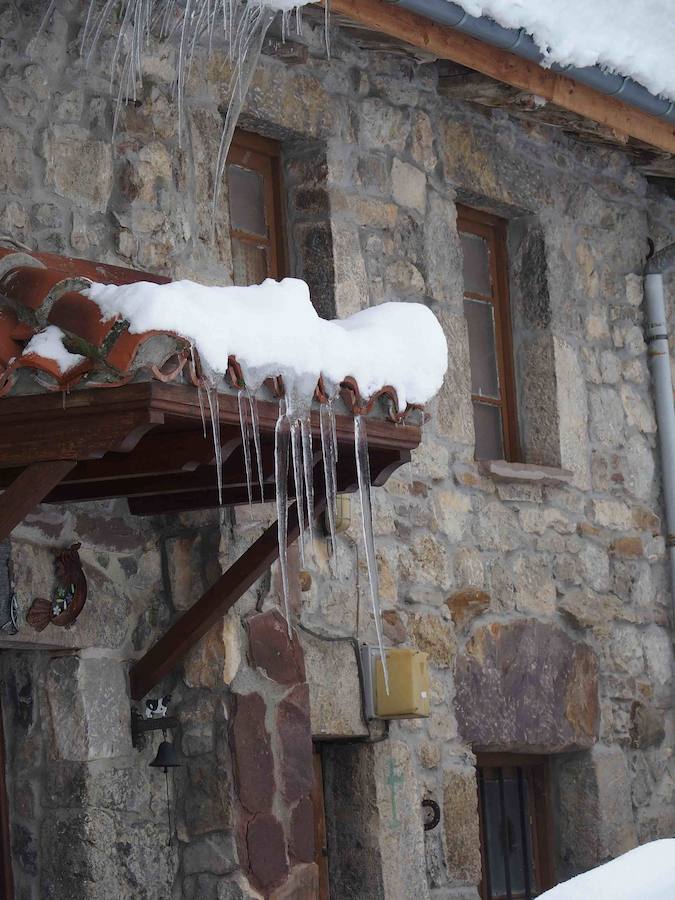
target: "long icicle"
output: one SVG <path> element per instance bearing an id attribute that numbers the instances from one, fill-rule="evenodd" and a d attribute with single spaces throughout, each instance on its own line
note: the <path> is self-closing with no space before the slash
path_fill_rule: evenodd
<path id="1" fill-rule="evenodd" d="M 331 544 L 331 569 L 335 574 L 335 562 L 337 549 L 336 534 L 336 508 L 337 504 L 336 483 L 336 464 L 328 411 L 322 403 L 320 409 L 320 426 L 324 475 L 326 491 L 327 512 Z"/>
<path id="2" fill-rule="evenodd" d="M 300 431 L 300 424 L 298 418 L 291 422 L 290 428 L 291 440 L 291 448 L 296 502 L 300 529 L 299 542 L 300 559 L 302 568 L 305 569 L 305 552 L 304 541 L 305 537 L 304 532 L 305 527 L 304 510 L 303 470 L 301 450 Z"/>
<path id="3" fill-rule="evenodd" d="M 257 401 L 254 395 L 247 389 L 247 393 L 249 402 L 251 417 L 251 421 L 256 458 L 258 477 L 260 489 L 260 500 L 264 503 L 264 476 L 262 458 L 259 417 L 258 414 Z"/>
<path id="4" fill-rule="evenodd" d="M 387 663 L 383 643 L 380 602 L 379 597 L 379 582 L 373 532 L 370 471 L 366 425 L 362 416 L 356 416 L 354 421 L 355 429 L 355 449 L 364 541 L 372 606 L 378 643 L 382 664 L 386 692 L 389 693 L 389 684 Z"/>
<path id="5" fill-rule="evenodd" d="M 206 388 L 206 392 L 211 418 L 217 476 L 217 480 L 219 503 L 222 507 L 222 448 L 220 440 L 219 405 L 219 399 L 216 385 L 211 383 L 207 383 Z"/>
<path id="6" fill-rule="evenodd" d="M 280 410 L 275 429 L 275 483 L 279 560 L 281 573 L 282 587 L 285 614 L 289 636 L 291 635 L 290 611 L 290 597 L 288 573 L 288 483 L 290 424 L 287 416 L 280 405 Z"/>
<path id="7" fill-rule="evenodd" d="M 311 408 L 301 417 L 300 422 L 305 490 L 307 506 L 307 519 L 309 535 L 310 550 L 313 555 L 314 535 L 314 477 L 313 472 L 314 468 L 311 427 Z"/>
<path id="8" fill-rule="evenodd" d="M 252 510 L 252 467 L 249 432 L 245 403 L 245 392 L 243 388 L 238 391 L 238 405 L 242 443 L 246 474 L 249 509 Z"/>

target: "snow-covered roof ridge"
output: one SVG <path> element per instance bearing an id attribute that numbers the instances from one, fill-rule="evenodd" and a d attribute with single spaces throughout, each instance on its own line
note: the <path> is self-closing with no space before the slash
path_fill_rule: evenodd
<path id="1" fill-rule="evenodd" d="M 620 4 L 607 0 L 559 0 L 555 3 L 538 0 L 447 0 L 455 3 L 473 17 L 487 16 L 506 28 L 522 28 L 532 36 L 547 62 L 582 67 L 598 65 L 612 72 L 629 77 L 642 84 L 653 94 L 675 99 L 675 65 L 673 61 L 673 49 L 675 45 L 675 2 L 671 0 L 625 0 Z"/>
<path id="2" fill-rule="evenodd" d="M 448 365 L 447 343 L 442 327 L 431 310 L 422 303 L 387 302 L 363 310 L 341 320 L 322 320 L 312 305 L 307 284 L 299 279 L 286 278 L 280 282 L 268 279 L 258 286 L 240 287 L 205 286 L 186 280 L 159 285 L 143 281 L 124 285 L 94 284 L 82 293 L 99 306 L 104 321 L 120 317 L 128 322 L 131 334 L 165 332 L 182 337 L 195 348 L 206 376 L 217 382 L 228 372 L 234 358 L 248 387 L 254 390 L 269 378 L 282 378 L 287 396 L 311 399 L 319 383 L 329 396 L 346 383 L 366 401 L 385 390 L 394 396 L 399 411 L 426 404 L 440 389 Z"/>

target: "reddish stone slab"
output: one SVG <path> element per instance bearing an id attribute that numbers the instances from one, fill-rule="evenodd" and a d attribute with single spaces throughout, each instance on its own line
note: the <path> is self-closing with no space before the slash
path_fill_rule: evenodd
<path id="1" fill-rule="evenodd" d="M 289 846 L 292 857 L 298 862 L 313 862 L 315 857 L 314 810 L 310 797 L 305 797 L 300 800 L 291 813 Z"/>
<path id="2" fill-rule="evenodd" d="M 270 900 L 316 900 L 319 895 L 319 884 L 318 867 L 314 864 L 306 864 L 294 867 L 284 884 L 270 895 Z"/>
<path id="3" fill-rule="evenodd" d="M 247 848 L 250 874 L 257 883 L 264 888 L 270 888 L 281 883 L 286 876 L 289 870 L 283 829 L 281 823 L 270 813 L 256 815 L 249 823 L 247 833 Z"/>
<path id="4" fill-rule="evenodd" d="M 305 681 L 305 668 L 302 648 L 296 636 L 289 638 L 287 623 L 277 610 L 272 610 L 250 617 L 247 622 L 249 638 L 249 650 L 251 662 L 266 673 L 272 680 L 284 685 L 298 684 Z"/>
<path id="5" fill-rule="evenodd" d="M 456 661 L 455 682 L 456 692 L 455 707 L 460 734 L 467 742 L 486 748 L 498 748 L 503 751 L 556 752 L 587 749 L 597 741 L 599 727 L 598 662 L 594 651 L 586 644 L 574 641 L 558 626 L 533 620 L 522 620 L 510 623 L 494 623 L 477 629 Z"/>
<path id="6" fill-rule="evenodd" d="M 235 696 L 235 709 L 230 734 L 230 740 L 233 756 L 236 788 L 240 802 L 245 809 L 252 813 L 267 812 L 271 810 L 276 787 L 274 775 L 274 765 L 269 735 L 265 726 L 265 717 L 266 707 L 263 698 L 257 693 Z"/>
<path id="7" fill-rule="evenodd" d="M 313 770 L 311 728 L 309 710 L 309 692 L 308 685 L 302 684 L 293 689 L 290 693 L 279 705 L 277 713 L 277 729 L 281 754 L 281 772 L 283 797 L 289 802 L 295 802 L 309 794 L 312 786 Z"/>

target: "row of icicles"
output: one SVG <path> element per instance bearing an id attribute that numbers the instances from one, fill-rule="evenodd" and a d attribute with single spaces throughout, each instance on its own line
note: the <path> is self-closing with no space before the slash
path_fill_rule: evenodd
<path id="1" fill-rule="evenodd" d="M 299 552 L 302 569 L 306 564 L 305 531 L 307 527 L 311 547 L 314 540 L 314 456 L 311 423 L 311 397 L 300 399 L 289 392 L 280 400 L 279 413 L 275 427 L 274 472 L 279 554 L 284 609 L 290 637 L 291 631 L 290 594 L 288 567 L 288 515 L 289 507 L 288 484 L 289 468 L 292 469 L 299 528 Z M 386 657 L 384 652 L 377 563 L 374 543 L 369 456 L 366 423 L 361 415 L 354 416 L 354 446 L 367 570 L 372 607 L 386 690 L 389 690 Z M 332 568 L 336 559 L 337 465 L 339 450 L 333 400 L 320 404 L 319 417 L 327 518 L 329 527 Z M 256 472 L 261 501 L 265 500 L 260 428 L 256 396 L 247 388 L 238 390 L 238 407 L 246 475 L 249 507 L 253 504 L 253 453 L 256 461 Z M 219 431 L 219 396 L 216 383 L 212 379 L 202 378 L 199 389 L 199 398 L 205 438 L 207 433 L 202 390 L 206 396 L 212 427 L 219 499 L 222 505 L 222 450 Z"/>
<path id="2" fill-rule="evenodd" d="M 289 3 L 278 0 L 90 0 L 80 38 L 80 54 L 87 71 L 109 26 L 118 29 L 110 65 L 110 87 L 118 80 L 112 132 L 113 146 L 122 107 L 129 102 L 135 103 L 143 94 L 144 54 L 154 35 L 162 43 L 173 41 L 177 44 L 174 86 L 177 111 L 177 133 L 179 149 L 183 144 L 186 122 L 185 105 L 186 86 L 191 76 L 196 49 L 204 41 L 210 57 L 215 40 L 224 40 L 233 72 L 226 92 L 229 99 L 215 166 L 211 229 L 215 230 L 220 188 L 232 139 L 261 55 L 267 33 L 280 11 L 282 40 L 286 40 L 293 21 L 298 35 L 302 33 L 301 9 L 311 0 L 299 0 Z M 324 0 L 326 53 L 330 55 L 329 23 L 330 19 L 329 0 Z M 57 0 L 50 0 L 38 31 L 38 36 L 50 20 L 57 6 Z"/>

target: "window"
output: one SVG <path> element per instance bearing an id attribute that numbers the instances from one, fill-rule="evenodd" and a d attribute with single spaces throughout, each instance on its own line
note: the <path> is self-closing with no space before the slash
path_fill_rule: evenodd
<path id="1" fill-rule="evenodd" d="M 517 427 L 506 252 L 506 222 L 494 216 L 464 207 L 458 207 L 458 228 L 463 252 L 464 310 L 468 328 L 474 421 L 476 441 L 475 458 L 517 460 L 518 456 Z"/>
<path id="2" fill-rule="evenodd" d="M 548 809 L 548 770 L 546 757 L 529 755 L 479 754 L 477 769 L 479 789 L 479 809 L 483 876 L 481 888 L 482 900 L 532 900 L 552 885 L 550 841 L 551 832 Z"/>
<path id="3" fill-rule="evenodd" d="M 234 283 L 238 285 L 258 284 L 268 277 L 279 279 L 286 274 L 282 219 L 280 176 L 280 145 L 276 142 L 257 135 L 237 130 L 234 136 L 228 157 L 227 173 Z"/>

